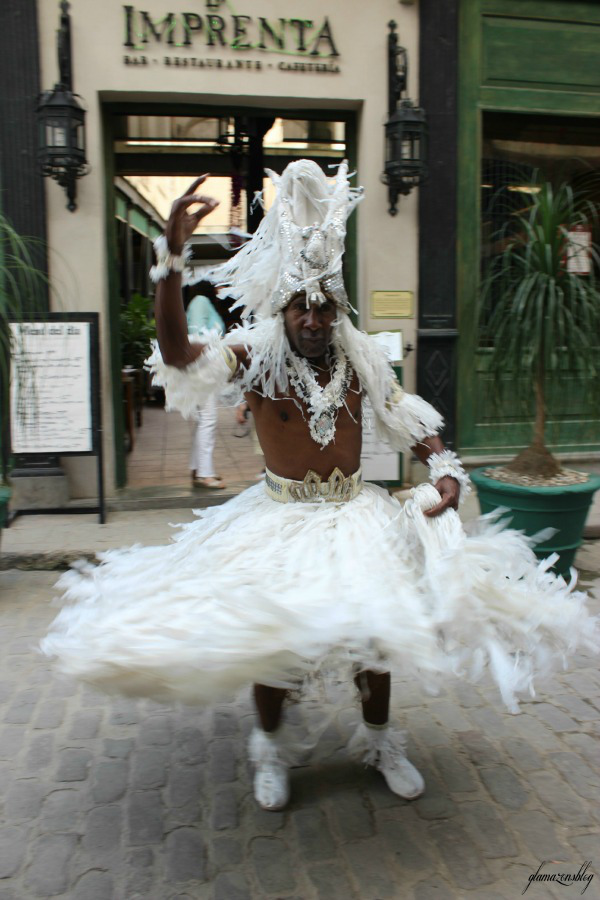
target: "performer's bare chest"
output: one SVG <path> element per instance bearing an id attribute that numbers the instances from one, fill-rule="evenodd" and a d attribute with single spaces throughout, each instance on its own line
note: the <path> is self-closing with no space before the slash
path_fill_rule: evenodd
<path id="1" fill-rule="evenodd" d="M 319 435 L 318 428 L 320 423 L 311 420 L 311 413 L 306 404 L 297 397 L 293 390 L 274 399 L 261 397 L 252 393 L 245 395 L 254 416 L 257 434 L 268 468 L 281 476 L 294 479 L 302 479 L 310 468 L 326 478 L 336 466 L 347 476 L 359 469 L 362 435 L 361 413 L 362 399 L 358 379 L 354 375 L 343 405 L 335 411 L 333 437 L 325 445 L 312 437 L 310 425 L 313 424 L 313 434 Z"/>

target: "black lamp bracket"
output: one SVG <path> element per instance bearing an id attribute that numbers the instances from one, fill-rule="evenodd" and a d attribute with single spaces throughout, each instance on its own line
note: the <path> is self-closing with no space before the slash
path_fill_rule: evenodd
<path id="1" fill-rule="evenodd" d="M 76 183 L 78 175 L 74 169 L 70 168 L 56 173 L 51 176 L 66 192 L 68 201 L 67 208 L 70 212 L 74 212 L 77 208 L 76 199 Z"/>
<path id="2" fill-rule="evenodd" d="M 408 58 L 406 48 L 398 44 L 397 23 L 392 20 L 388 24 L 390 31 L 388 38 L 388 116 L 392 115 L 407 88 L 408 76 Z"/>
<path id="3" fill-rule="evenodd" d="M 72 64 L 71 41 L 70 14 L 69 16 L 70 3 L 66 0 L 61 0 L 60 7 L 61 11 L 60 24 L 57 34 L 57 45 L 60 86 L 65 90 L 72 91 Z"/>

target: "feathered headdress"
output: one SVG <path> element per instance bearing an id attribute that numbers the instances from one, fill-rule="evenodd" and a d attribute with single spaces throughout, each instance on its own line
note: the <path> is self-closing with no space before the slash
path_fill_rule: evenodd
<path id="1" fill-rule="evenodd" d="M 242 317 L 266 318 L 282 310 L 296 293 L 305 292 L 309 303 L 325 303 L 325 292 L 342 310 L 350 309 L 342 277 L 342 262 L 346 232 L 346 220 L 362 197 L 363 189 L 349 187 L 347 160 L 341 163 L 334 179 L 329 179 L 318 165 L 309 159 L 289 163 L 281 176 L 266 170 L 276 189 L 275 199 L 250 241 L 241 248 L 232 259 L 208 272 L 211 279 L 227 288 L 227 293 L 236 300 L 232 308 L 243 308 Z"/>

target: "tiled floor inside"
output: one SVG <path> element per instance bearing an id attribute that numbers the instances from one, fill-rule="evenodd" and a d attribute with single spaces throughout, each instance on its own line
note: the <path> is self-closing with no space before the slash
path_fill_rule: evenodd
<path id="1" fill-rule="evenodd" d="M 145 406 L 143 410 L 143 422 L 141 427 L 136 428 L 134 448 L 127 456 L 127 489 L 132 490 L 141 489 L 174 492 L 191 492 L 189 464 L 189 455 L 195 423 L 184 419 L 178 412 L 167 412 L 159 406 Z M 216 471 L 223 477 L 229 491 L 238 492 L 256 481 L 263 467 L 263 457 L 255 452 L 255 444 L 250 426 L 241 427 L 236 423 L 235 408 L 227 407 L 219 410 L 214 457 Z M 195 493 L 201 492 L 197 487 Z"/>

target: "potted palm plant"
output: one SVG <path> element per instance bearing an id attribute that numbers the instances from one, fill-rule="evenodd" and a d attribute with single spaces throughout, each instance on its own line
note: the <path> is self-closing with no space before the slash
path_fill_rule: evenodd
<path id="1" fill-rule="evenodd" d="M 138 293 L 134 293 L 128 303 L 123 305 L 120 317 L 120 336 L 122 361 L 124 366 L 133 369 L 143 371 L 144 363 L 149 354 L 149 349 L 151 342 L 156 336 L 156 327 L 152 312 L 153 302 L 151 298 L 145 297 Z"/>
<path id="2" fill-rule="evenodd" d="M 126 422 L 128 446 L 131 450 L 133 438 L 133 420 L 138 427 L 142 425 L 142 410 L 144 401 L 149 391 L 149 379 L 143 363 L 150 353 L 151 341 L 156 338 L 156 325 L 152 314 L 153 300 L 138 293 L 134 293 L 128 302 L 122 306 L 120 317 L 120 332 L 121 354 L 123 367 L 125 396 Z"/>
<path id="3" fill-rule="evenodd" d="M 20 236 L 5 217 L 0 214 L 0 528 L 6 524 L 7 512 L 11 491 L 8 479 L 10 468 L 10 414 L 11 396 L 10 385 L 11 363 L 16 338 L 10 326 L 11 322 L 26 321 L 29 317 L 46 309 L 48 280 L 38 263 L 43 247 L 39 240 Z M 15 399 L 18 408 L 14 411 L 17 415 L 31 415 L 36 398 L 20 393 Z"/>
<path id="4" fill-rule="evenodd" d="M 554 538 L 543 541 L 535 550 L 542 557 L 558 551 L 557 571 L 565 573 L 573 562 L 594 492 L 600 487 L 600 476 L 566 470 L 547 448 L 547 401 L 564 385 L 565 372 L 578 380 L 581 390 L 597 393 L 600 361 L 600 292 L 596 271 L 600 265 L 600 249 L 591 239 L 591 224 L 595 222 L 596 210 L 587 193 L 574 191 L 566 181 L 556 186 L 545 180 L 528 185 L 529 206 L 513 215 L 498 242 L 500 251 L 490 262 L 483 277 L 480 304 L 480 331 L 497 397 L 507 388 L 534 410 L 530 444 L 505 466 L 476 470 L 471 474 L 477 487 L 482 513 L 500 507 L 512 510 L 512 525 L 532 535 L 549 526 L 555 529 Z"/>

